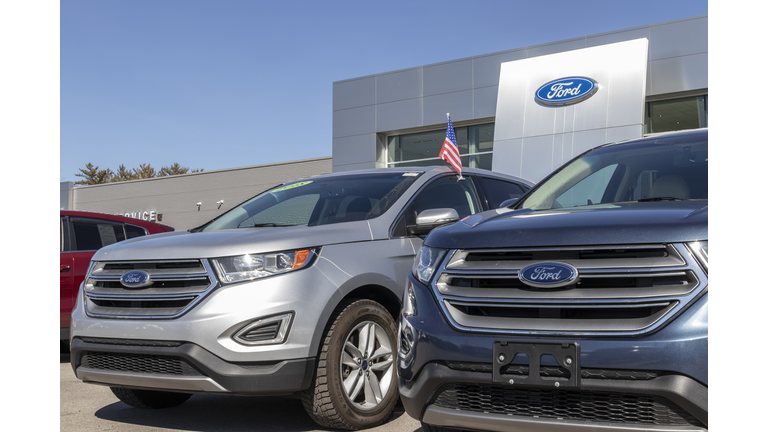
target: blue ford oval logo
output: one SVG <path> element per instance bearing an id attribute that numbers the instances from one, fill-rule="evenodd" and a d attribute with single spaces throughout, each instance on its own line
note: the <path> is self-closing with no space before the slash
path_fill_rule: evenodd
<path id="1" fill-rule="evenodd" d="M 578 281 L 578 270 L 569 264 L 557 262 L 539 262 L 525 267 L 519 271 L 518 276 L 521 281 L 530 286 L 538 288 L 556 288 L 566 286 L 574 283 Z"/>
<path id="2" fill-rule="evenodd" d="M 587 77 L 567 77 L 548 82 L 542 86 L 536 91 L 535 98 L 537 102 L 546 105 L 555 106 L 572 104 L 580 102 L 592 96 L 598 89 L 597 82 Z"/>
<path id="3" fill-rule="evenodd" d="M 140 270 L 133 270 L 123 274 L 120 280 L 121 284 L 126 288 L 135 289 L 142 288 L 150 285 L 154 282 L 152 282 L 148 273 Z"/>

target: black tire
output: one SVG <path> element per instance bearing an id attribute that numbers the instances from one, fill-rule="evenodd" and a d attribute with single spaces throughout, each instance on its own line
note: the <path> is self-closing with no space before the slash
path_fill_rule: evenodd
<path id="1" fill-rule="evenodd" d="M 461 432 L 460 430 L 441 427 L 428 424 L 421 422 L 421 427 L 423 432 Z"/>
<path id="2" fill-rule="evenodd" d="M 123 402 L 131 406 L 139 408 L 149 408 L 156 409 L 167 408 L 177 406 L 183 403 L 191 397 L 191 394 L 145 390 L 140 390 L 118 387 L 110 387 L 115 396 Z"/>
<path id="3" fill-rule="evenodd" d="M 302 402 L 307 412 L 314 421 L 322 426 L 335 429 L 356 430 L 374 427 L 384 422 L 391 414 L 398 399 L 396 371 L 396 327 L 393 318 L 383 306 L 373 300 L 358 300 L 339 308 L 324 338 L 313 383 L 302 395 Z M 350 355 L 354 352 L 362 355 Z"/>

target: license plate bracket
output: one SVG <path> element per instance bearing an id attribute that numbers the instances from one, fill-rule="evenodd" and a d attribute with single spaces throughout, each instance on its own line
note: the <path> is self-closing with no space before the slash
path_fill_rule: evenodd
<path id="1" fill-rule="evenodd" d="M 579 388 L 581 379 L 580 358 L 580 345 L 575 342 L 541 342 L 496 340 L 493 346 L 493 382 L 513 385 L 555 388 Z M 555 358 L 559 366 L 541 366 L 541 358 L 545 355 L 550 355 Z M 518 364 L 511 364 L 517 354 L 526 354 L 528 358 L 528 365 Z"/>

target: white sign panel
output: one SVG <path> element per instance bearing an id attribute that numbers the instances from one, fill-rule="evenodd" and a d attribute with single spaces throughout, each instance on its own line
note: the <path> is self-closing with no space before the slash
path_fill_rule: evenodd
<path id="1" fill-rule="evenodd" d="M 642 137 L 643 132 L 648 46 L 648 40 L 644 38 L 630 41 L 588 48 L 509 62 L 501 65 L 494 138 L 493 170 L 538 181 L 572 158 L 593 147 L 610 142 Z"/>

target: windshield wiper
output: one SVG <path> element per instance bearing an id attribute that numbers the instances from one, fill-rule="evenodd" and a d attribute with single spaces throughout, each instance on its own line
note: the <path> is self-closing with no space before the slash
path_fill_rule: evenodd
<path id="1" fill-rule="evenodd" d="M 281 227 L 296 226 L 296 224 L 278 224 L 270 222 L 266 223 L 259 223 L 249 226 L 244 226 L 240 228 L 264 227 Z"/>
<path id="2" fill-rule="evenodd" d="M 675 197 L 652 197 L 648 198 L 642 198 L 637 201 L 638 202 L 643 202 L 662 201 L 674 201 L 683 200 L 683 199 Z"/>

